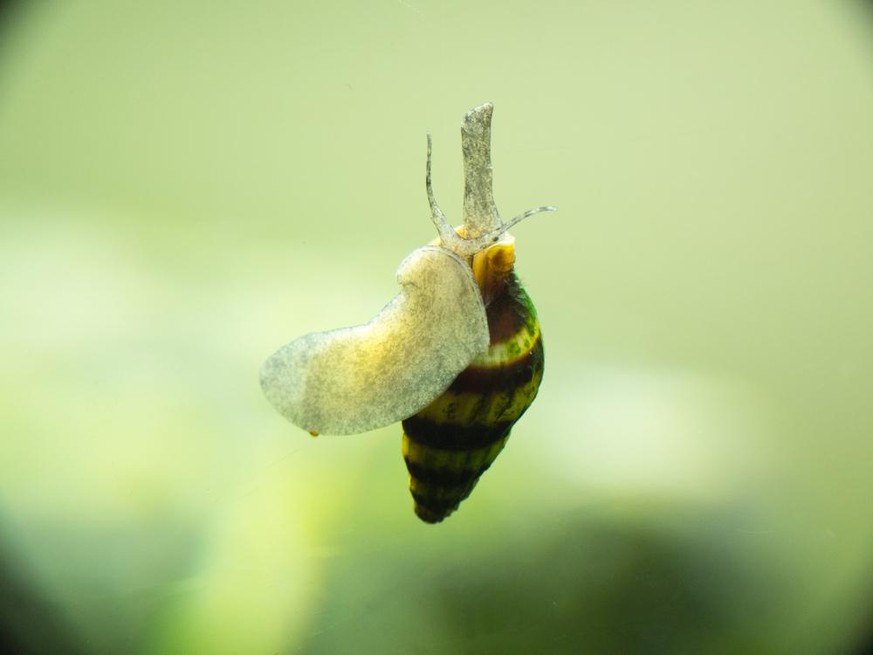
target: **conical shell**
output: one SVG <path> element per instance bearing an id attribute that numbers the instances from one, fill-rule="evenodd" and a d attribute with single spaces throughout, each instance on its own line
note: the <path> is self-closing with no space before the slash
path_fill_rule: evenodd
<path id="1" fill-rule="evenodd" d="M 427 523 L 438 523 L 449 515 L 469 496 L 482 474 L 489 468 L 508 440 L 511 428 L 533 402 L 543 376 L 544 354 L 540 329 L 534 306 L 512 269 L 514 250 L 511 242 L 496 245 L 477 256 L 472 267 L 483 292 L 491 341 L 487 352 L 473 361 L 453 382 L 445 392 L 419 413 L 403 421 L 403 454 L 410 476 L 409 488 L 415 503 L 415 513 Z"/>

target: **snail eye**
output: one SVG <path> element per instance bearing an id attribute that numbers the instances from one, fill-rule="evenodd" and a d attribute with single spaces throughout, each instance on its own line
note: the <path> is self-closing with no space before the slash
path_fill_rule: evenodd
<path id="1" fill-rule="evenodd" d="M 278 411 L 296 425 L 314 434 L 354 434 L 386 426 L 415 414 L 441 394 L 459 373 L 488 348 L 489 334 L 483 302 L 469 265 L 447 250 L 431 245 L 414 250 L 396 270 L 401 292 L 366 324 L 305 335 L 287 344 L 266 360 L 261 369 L 261 384 L 266 397 Z"/>

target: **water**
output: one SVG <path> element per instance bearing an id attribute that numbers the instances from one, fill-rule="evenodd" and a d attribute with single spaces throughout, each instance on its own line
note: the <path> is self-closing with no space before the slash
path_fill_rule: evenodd
<path id="1" fill-rule="evenodd" d="M 718 6 L 511 3 L 493 7 L 411 1 L 270 6 L 152 3 L 138 7 L 18 7 L 0 27 L 0 421 L 0 591 L 5 639 L 22 653 L 250 653 L 852 653 L 871 634 L 871 334 L 873 115 L 872 16 L 851 3 L 775 2 Z M 458 128 L 464 111 L 494 101 L 494 169 L 496 202 L 506 217 L 543 203 L 560 209 L 517 226 L 517 269 L 538 308 L 547 352 L 541 393 L 471 497 L 444 524 L 427 526 L 413 515 L 397 425 L 360 436 L 313 439 L 275 415 L 258 388 L 257 367 L 276 347 L 305 332 L 363 322 L 395 294 L 394 270 L 406 254 L 434 237 L 424 192 L 425 132 L 433 132 L 435 190 L 448 217 L 460 222 L 463 184 Z"/>

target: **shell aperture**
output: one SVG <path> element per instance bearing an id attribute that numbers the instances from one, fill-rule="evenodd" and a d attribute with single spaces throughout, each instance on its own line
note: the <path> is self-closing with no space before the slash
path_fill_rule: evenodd
<path id="1" fill-rule="evenodd" d="M 416 413 L 444 391 L 456 376 L 488 348 L 489 336 L 483 301 L 469 265 L 452 252 L 436 246 L 426 246 L 416 250 L 402 261 L 396 273 L 402 291 L 365 325 L 308 334 L 282 347 L 264 363 L 261 369 L 261 384 L 267 398 L 282 415 L 310 433 L 349 434 L 364 432 L 394 423 Z"/>

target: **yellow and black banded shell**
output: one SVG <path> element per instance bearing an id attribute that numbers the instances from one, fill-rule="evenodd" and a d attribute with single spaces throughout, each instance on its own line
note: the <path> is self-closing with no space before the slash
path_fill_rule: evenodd
<path id="1" fill-rule="evenodd" d="M 473 271 L 483 296 L 490 335 L 490 348 L 460 373 L 445 392 L 417 414 L 403 421 L 403 454 L 410 476 L 409 488 L 415 503 L 415 512 L 424 522 L 437 523 L 449 516 L 469 494 L 503 448 L 514 424 L 533 402 L 544 374 L 544 350 L 535 308 L 514 272 L 514 244 L 511 236 L 474 256 Z"/>

